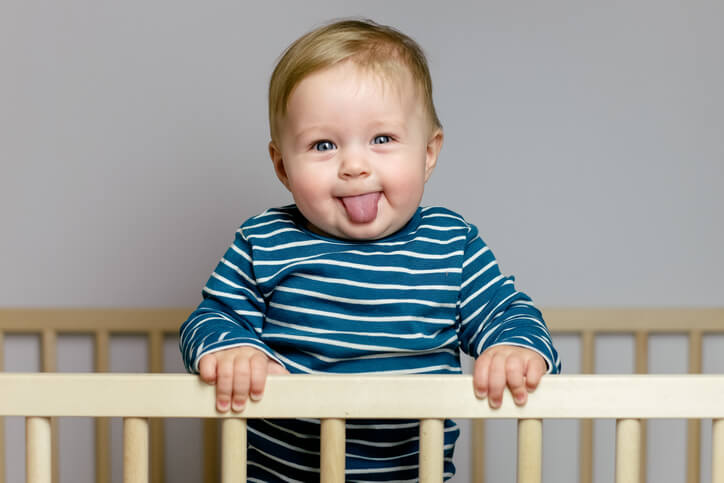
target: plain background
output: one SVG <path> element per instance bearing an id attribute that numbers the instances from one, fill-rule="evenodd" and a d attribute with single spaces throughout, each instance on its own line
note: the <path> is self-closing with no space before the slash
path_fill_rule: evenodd
<path id="1" fill-rule="evenodd" d="M 292 200 L 274 176 L 267 153 L 266 87 L 276 59 L 291 40 L 330 19 L 349 16 L 369 17 L 397 27 L 419 41 L 428 56 L 433 77 L 435 102 L 447 136 L 437 168 L 427 187 L 424 203 L 447 205 L 477 225 L 507 272 L 542 306 L 721 306 L 724 301 L 724 193 L 724 3 L 719 1 L 539 2 L 527 0 L 435 3 L 414 1 L 197 2 L 188 0 L 114 2 L 82 0 L 55 2 L 4 0 L 0 4 L 0 306 L 194 306 L 200 299 L 200 290 L 242 221 L 266 208 Z M 683 481 L 683 421 L 650 425 L 650 447 L 659 465 L 649 468 L 650 482 Z M 91 421 L 62 421 L 61 436 L 72 463 L 60 463 L 63 482 L 92 481 Z M 546 426 L 546 482 L 575 481 L 576 423 Z M 198 481 L 196 428 L 192 422 L 173 422 L 169 442 L 169 482 Z M 514 431 L 509 423 L 490 424 L 489 475 L 495 482 L 513 481 Z M 685 372 L 686 341 L 675 336 L 653 339 L 650 365 L 655 372 Z M 624 335 L 599 338 L 601 372 L 631 372 L 632 340 Z M 36 370 L 37 341 L 25 336 L 6 337 L 5 369 Z M 60 370 L 90 370 L 90 339 L 61 337 Z M 113 370 L 144 371 L 143 340 L 114 340 Z M 8 421 L 8 482 L 20 481 L 22 473 L 22 421 Z M 612 425 L 602 421 L 596 446 L 602 462 L 596 467 L 596 482 L 611 481 Z M 705 341 L 705 369 L 724 371 L 724 339 L 711 337 Z M 576 372 L 580 345 L 576 339 L 557 339 L 568 372 Z M 175 340 L 167 340 L 167 368 L 181 371 Z M 460 481 L 467 481 L 468 455 L 460 448 Z"/>

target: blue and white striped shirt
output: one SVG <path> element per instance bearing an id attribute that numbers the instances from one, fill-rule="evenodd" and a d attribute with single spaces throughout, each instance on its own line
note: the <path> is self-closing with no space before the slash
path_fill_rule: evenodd
<path id="1" fill-rule="evenodd" d="M 259 349 L 294 373 L 376 373 L 399 374 L 460 373 L 459 349 L 475 358 L 491 345 L 510 344 L 534 349 L 546 359 L 549 372 L 559 372 L 560 362 L 540 313 L 525 294 L 515 289 L 512 277 L 503 276 L 492 253 L 479 236 L 476 228 L 454 212 L 439 207 L 419 208 L 405 227 L 387 238 L 371 241 L 339 240 L 309 232 L 301 213 L 293 205 L 267 211 L 245 222 L 203 290 L 204 300 L 180 328 L 180 347 L 187 370 L 198 374 L 198 361 L 204 354 L 245 344 Z M 249 481 L 313 481 L 318 479 L 319 449 L 319 424 L 313 420 L 249 421 Z M 418 424 L 407 421 L 350 421 L 347 426 L 347 481 L 415 481 L 417 477 Z M 451 421 L 446 424 L 446 479 L 453 475 L 452 450 L 459 431 Z"/>

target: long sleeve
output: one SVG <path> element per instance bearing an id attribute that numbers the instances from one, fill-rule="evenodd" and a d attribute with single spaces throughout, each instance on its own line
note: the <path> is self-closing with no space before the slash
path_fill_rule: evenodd
<path id="1" fill-rule="evenodd" d="M 464 256 L 459 304 L 459 334 L 462 349 L 471 356 L 477 357 L 486 349 L 498 344 L 514 345 L 529 348 L 541 354 L 548 366 L 548 372 L 555 373 L 560 372 L 561 364 L 550 335 L 540 312 L 532 303 L 531 299 L 525 294 L 516 290 L 513 277 L 503 275 L 492 252 L 479 236 L 477 228 L 470 224 Z"/>
<path id="2" fill-rule="evenodd" d="M 203 301 L 180 328 L 180 348 L 185 366 L 189 372 L 198 373 L 198 361 L 203 355 L 220 350 L 238 346 L 252 346 L 262 351 L 271 358 L 281 363 L 272 350 L 260 340 L 266 305 L 265 300 L 259 289 L 255 280 L 250 246 L 244 235 L 242 226 L 237 232 L 233 243 L 220 261 L 203 289 Z"/>

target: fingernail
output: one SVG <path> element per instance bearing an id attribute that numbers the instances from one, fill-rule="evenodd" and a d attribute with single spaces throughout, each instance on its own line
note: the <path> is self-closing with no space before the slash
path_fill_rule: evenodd
<path id="1" fill-rule="evenodd" d="M 258 394 L 252 393 L 250 393 L 250 396 L 251 400 L 255 401 L 259 401 L 262 399 L 263 393 Z"/>
<path id="2" fill-rule="evenodd" d="M 515 402 L 520 405 L 524 403 L 525 402 L 525 398 L 523 395 L 519 395 L 515 397 Z"/>
<path id="3" fill-rule="evenodd" d="M 485 391 L 482 391 L 475 389 L 475 396 L 479 399 L 485 399 L 487 395 Z"/>
<path id="4" fill-rule="evenodd" d="M 229 407 L 229 402 L 227 401 L 218 401 L 217 404 L 217 408 L 220 412 L 224 412 L 228 411 Z"/>
<path id="5" fill-rule="evenodd" d="M 491 400 L 491 407 L 494 409 L 496 409 L 500 407 L 502 403 L 502 401 L 498 400 Z"/>
<path id="6" fill-rule="evenodd" d="M 245 407 L 245 403 L 239 400 L 234 400 L 232 406 L 233 411 L 238 412 L 242 412 Z"/>

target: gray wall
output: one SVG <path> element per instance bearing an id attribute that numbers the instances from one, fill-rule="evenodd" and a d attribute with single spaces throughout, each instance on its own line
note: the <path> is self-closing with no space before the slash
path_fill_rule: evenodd
<path id="1" fill-rule="evenodd" d="M 120 2 L 3 0 L 0 4 L 0 216 L 2 220 L 0 306 L 164 306 L 197 304 L 203 284 L 244 218 L 291 199 L 274 177 L 267 154 L 266 84 L 277 55 L 297 36 L 330 18 L 359 14 L 396 26 L 417 39 L 429 55 L 437 105 L 447 135 L 438 167 L 426 190 L 425 204 L 445 204 L 478 225 L 507 272 L 516 274 L 519 285 L 542 306 L 716 306 L 724 303 L 724 226 L 722 222 L 724 167 L 724 2 L 633 1 L 629 2 L 462 2 L 376 1 L 237 2 L 141 1 Z M 660 469 L 650 468 L 652 481 L 681 481 L 683 424 L 652 426 L 653 451 L 665 451 Z M 575 426 L 556 424 L 547 434 L 546 481 L 575 481 L 575 469 L 563 463 L 575 449 Z M 653 341 L 652 368 L 679 373 L 685 369 L 685 343 L 675 337 Z M 509 427 L 489 428 L 500 443 L 489 449 L 493 482 L 512 481 Z M 8 336 L 5 365 L 8 370 L 34 370 L 36 341 Z M 597 343 L 625 356 L 598 361 L 603 372 L 631 372 L 629 337 L 609 337 Z M 66 370 L 84 370 L 84 341 L 67 339 Z M 711 371 L 724 371 L 721 338 L 709 338 L 706 367 Z M 115 370 L 144 370 L 127 364 L 127 352 L 136 352 L 141 341 L 119 340 Z M 63 481 L 90 481 L 90 471 L 81 463 L 65 465 Z M 576 370 L 577 340 L 560 339 L 569 372 Z M 596 481 L 609 481 L 611 450 L 604 450 Z M 18 481 L 24 469 L 10 456 L 9 481 Z M 167 353 L 168 366 L 180 371 L 172 340 Z M 194 451 L 192 436 L 174 457 Z M 9 431 L 8 448 L 18 447 L 19 434 Z"/>

